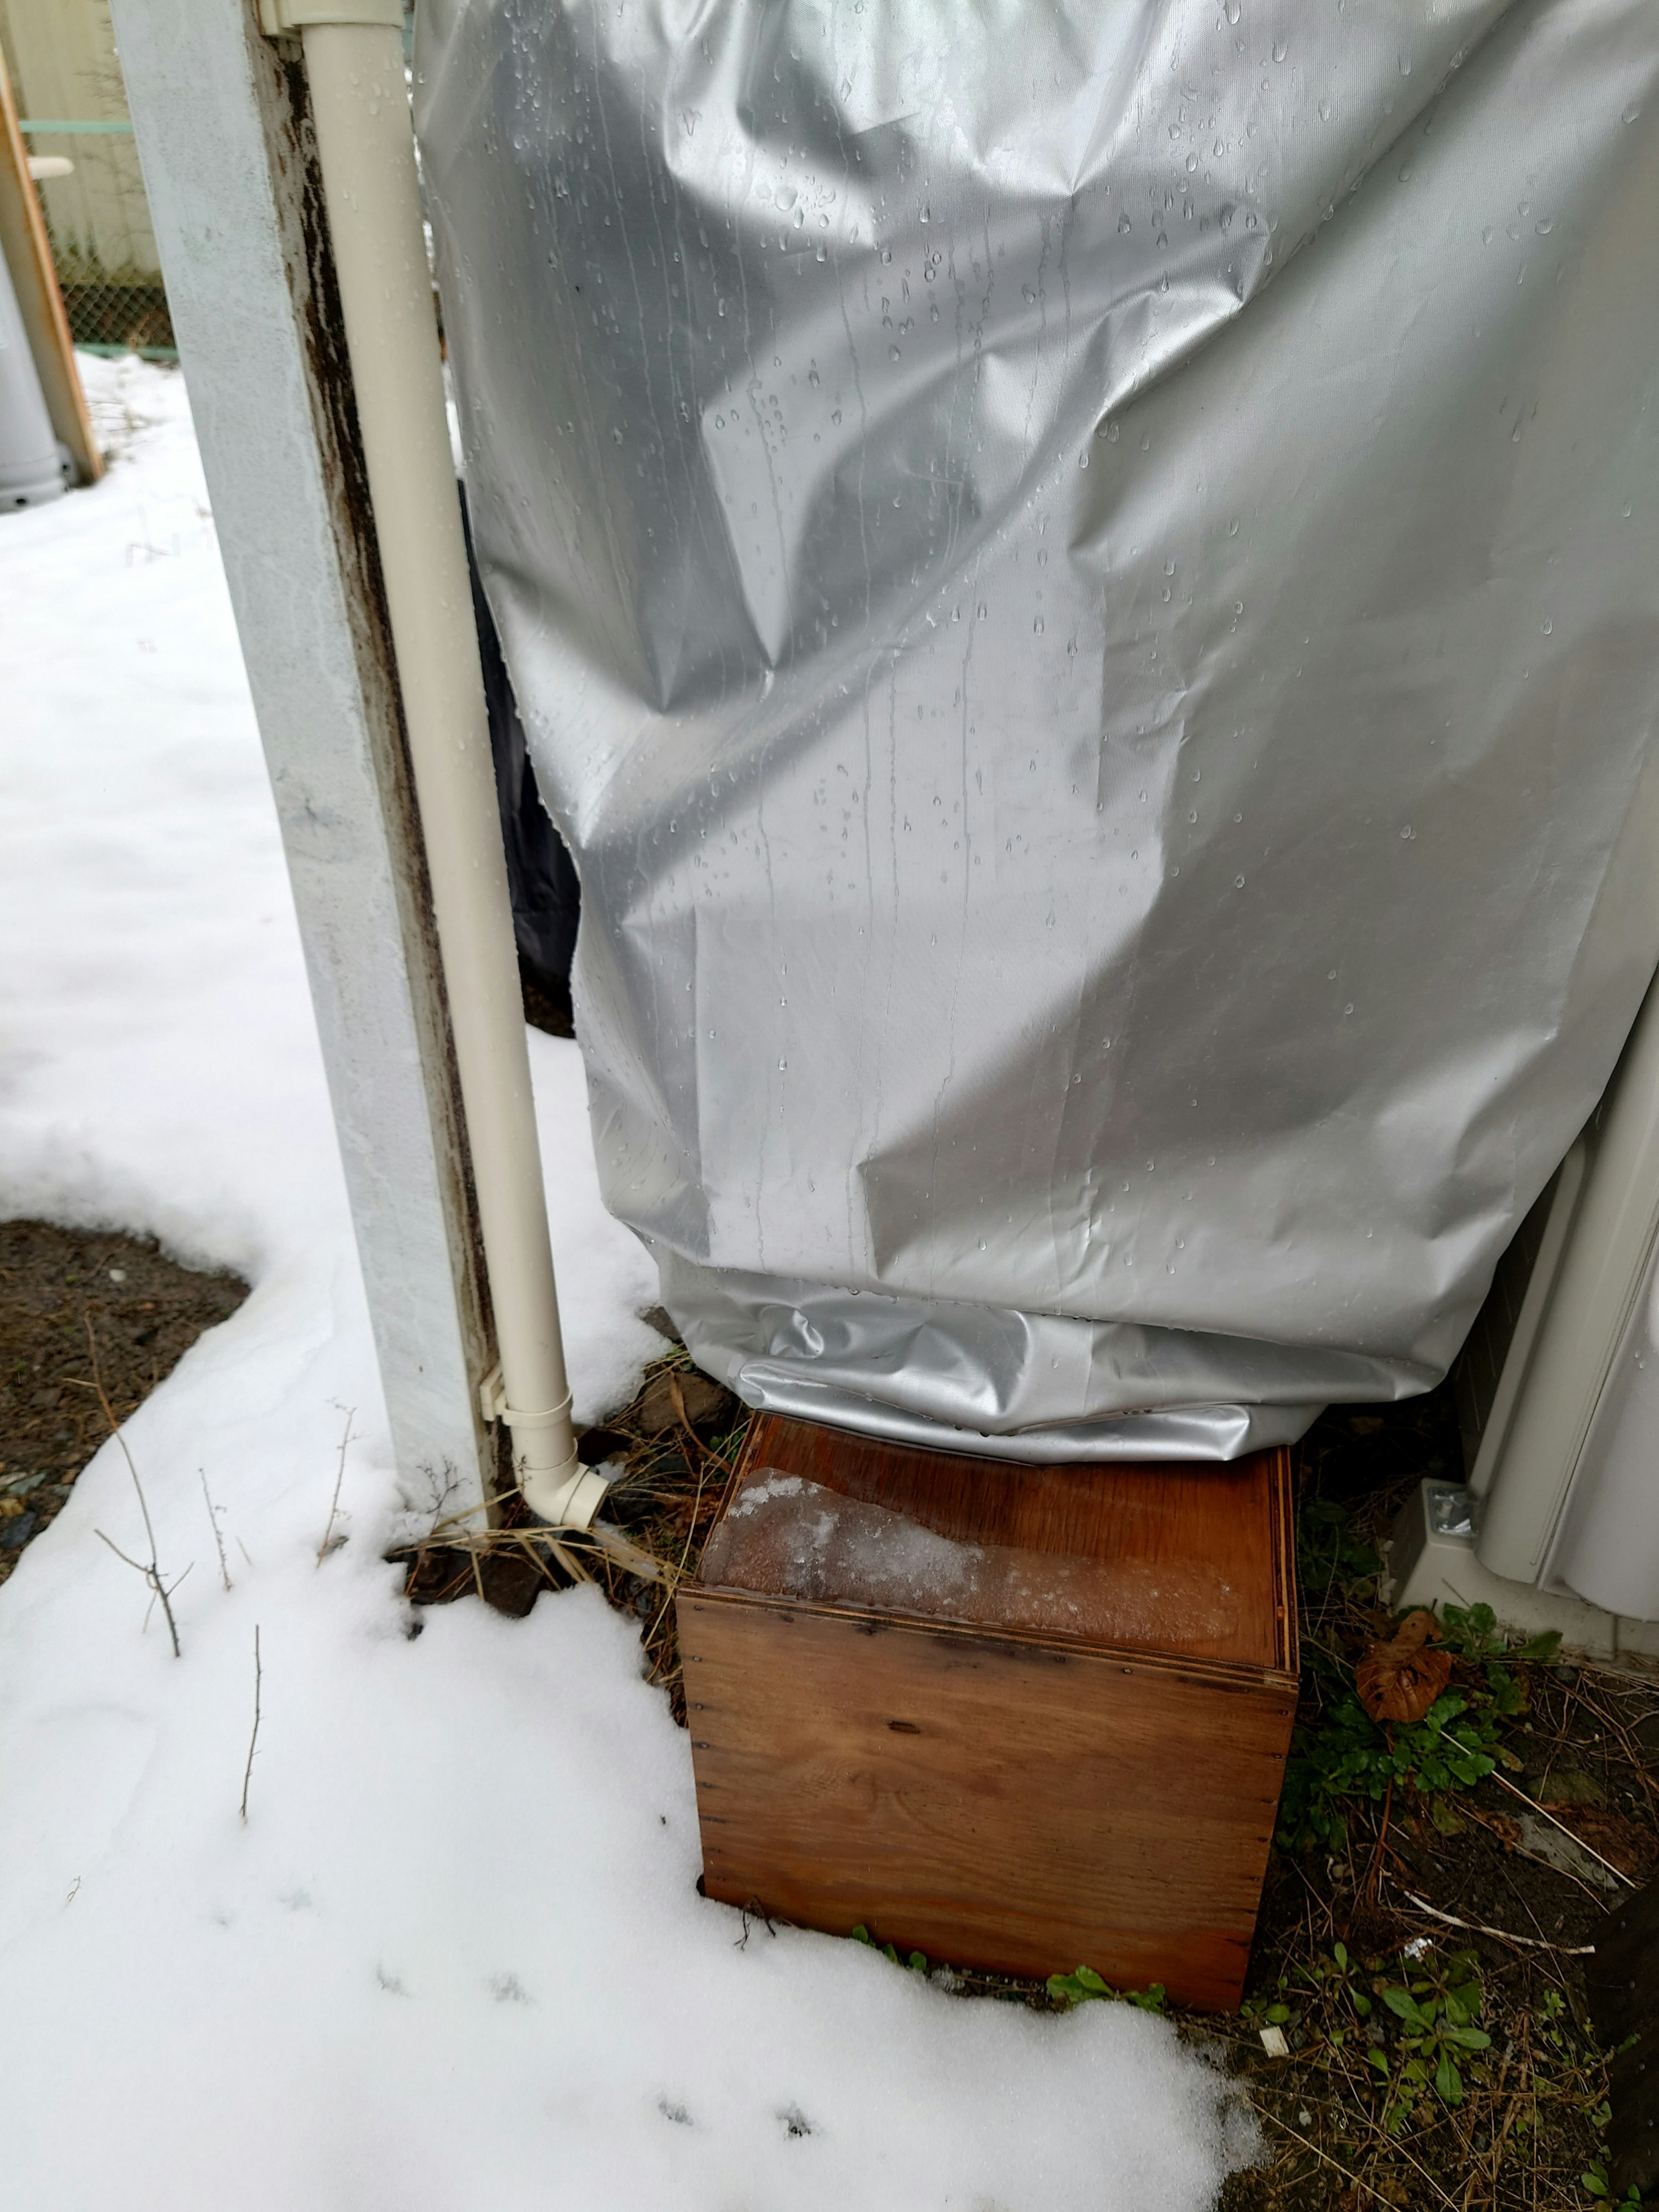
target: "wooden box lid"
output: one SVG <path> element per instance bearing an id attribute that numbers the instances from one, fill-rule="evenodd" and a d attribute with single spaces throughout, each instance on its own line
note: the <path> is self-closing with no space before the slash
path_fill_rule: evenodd
<path id="1" fill-rule="evenodd" d="M 1032 1466 L 923 1451 L 763 1413 L 755 1422 L 698 1575 L 705 1588 L 1105 1648 L 1151 1651 L 1291 1674 L 1297 1659 L 1291 1593 L 1290 1455 L 1280 1448 L 1228 1464 L 1147 1463 Z"/>

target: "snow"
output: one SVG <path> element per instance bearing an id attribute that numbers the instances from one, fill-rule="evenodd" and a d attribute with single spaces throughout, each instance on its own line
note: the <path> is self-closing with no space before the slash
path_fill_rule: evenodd
<path id="1" fill-rule="evenodd" d="M 857 1944 L 755 1925 L 695 1894 L 699 1863 L 688 1741 L 641 1674 L 636 1635 L 590 1590 L 544 1601 L 517 1623 L 470 1601 L 428 1613 L 417 1639 L 382 1545 L 405 1511 L 393 1472 L 286 879 L 181 382 L 164 369 L 84 361 L 101 428 L 125 449 L 103 485 L 0 526 L 0 1210 L 158 1234 L 178 1255 L 238 1268 L 254 1286 L 240 1311 L 199 1342 L 129 1424 L 166 1571 L 181 1574 L 176 1662 L 138 1577 L 97 1540 L 143 1540 L 131 1480 L 114 1447 L 102 1449 L 0 1595 L 0 2052 L 8 2200 L 44 2212 L 235 2205 L 240 2212 L 515 2212 L 518 2207 L 1018 2212 L 1201 2208 L 1246 2141 L 1213 2067 L 1142 2011 L 1092 2003 L 1062 2019 L 952 1997 Z M 653 1340 L 636 1316 L 655 1287 L 639 1248 L 599 1209 L 575 1047 L 536 1037 L 535 1069 L 579 1410 L 593 1418 L 627 1395 Z M 316 1562 L 349 1414 L 340 1547 Z M 246 1825 L 237 1814 L 252 1718 L 257 1626 L 263 1706 Z M 221 1513 L 232 1587 L 222 1586 L 202 1481 Z"/>
<path id="2" fill-rule="evenodd" d="M 1202 1651 L 1237 1633 L 1237 1595 L 1209 1561 L 1168 1555 L 1154 1562 L 960 1540 L 890 1509 L 775 1469 L 761 1468 L 749 1479 L 708 1545 L 702 1567 L 708 1580 L 799 1599 L 1079 1637 L 1097 1644 L 1130 1643 Z"/>

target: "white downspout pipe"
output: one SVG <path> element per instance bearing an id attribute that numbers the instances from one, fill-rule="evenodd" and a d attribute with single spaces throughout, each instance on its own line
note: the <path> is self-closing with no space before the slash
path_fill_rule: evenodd
<path id="1" fill-rule="evenodd" d="M 485 1415 L 504 1420 L 512 1434 L 515 1476 L 532 1510 L 553 1525 L 588 1526 L 606 1484 L 578 1462 L 573 1432 L 509 899 L 466 556 L 449 439 L 403 53 L 401 0 L 261 0 L 266 33 L 301 31 L 336 271 L 429 874 L 501 1362 L 485 1389 Z"/>

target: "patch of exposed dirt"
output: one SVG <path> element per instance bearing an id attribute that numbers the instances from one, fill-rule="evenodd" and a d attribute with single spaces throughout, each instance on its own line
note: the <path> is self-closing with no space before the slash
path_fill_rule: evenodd
<path id="1" fill-rule="evenodd" d="M 1262 2123 L 1265 2164 L 1229 2180 L 1220 2212 L 1358 2212 L 1375 2205 L 1492 2212 L 1591 2206 L 1605 2152 L 1607 2057 L 1596 2046 L 1585 2001 L 1583 1954 L 1626 1886 L 1566 1847 L 1553 1865 L 1533 1853 L 1562 1828 L 1637 1882 L 1659 1865 L 1659 1683 L 1569 1663 L 1517 1663 L 1524 1707 L 1504 1729 L 1503 1746 L 1519 1763 L 1467 1790 L 1351 1805 L 1340 1850 L 1275 1851 L 1269 1865 L 1243 2016 L 1227 2022 L 1191 2021 L 1194 2036 L 1222 2043 Z M 1341 1504 L 1356 1541 L 1380 1545 L 1409 1492 L 1423 1476 L 1462 1473 L 1449 1391 L 1397 1407 L 1345 1409 L 1327 1415 L 1304 1441 L 1298 1460 L 1301 1503 Z M 1450 2102 L 1430 2088 L 1398 2110 L 1405 2026 L 1382 1995 L 1462 1976 L 1480 1985 L 1476 2024 L 1490 2047 L 1457 2053 L 1462 2094 Z M 1303 1638 L 1352 1651 L 1382 1618 L 1364 1581 L 1308 1579 L 1304 1555 Z M 1285 2057 L 1264 2049 L 1261 2029 L 1277 2025 L 1285 2039 Z"/>
<path id="2" fill-rule="evenodd" d="M 166 1256 L 155 1240 L 61 1229 L 36 1221 L 0 1222 L 0 1583 L 9 1576 L 22 1549 L 57 1516 L 76 1476 L 110 1432 L 94 1384 L 93 1353 L 116 1419 L 125 1420 L 200 1335 L 238 1309 L 248 1287 L 234 1275 L 187 1270 Z"/>

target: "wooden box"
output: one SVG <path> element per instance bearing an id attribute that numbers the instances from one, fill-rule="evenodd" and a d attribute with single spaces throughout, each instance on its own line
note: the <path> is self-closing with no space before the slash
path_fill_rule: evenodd
<path id="1" fill-rule="evenodd" d="M 945 1961 L 1039 1977 L 1085 1965 L 1125 1989 L 1163 1983 L 1177 2002 L 1225 2009 L 1239 2002 L 1288 1746 L 1297 1681 L 1289 1454 L 1273 1450 L 1231 1465 L 1026 1467 L 907 1449 L 765 1415 L 755 1423 L 696 1583 L 681 1589 L 678 1612 L 708 1895 L 836 1934 L 865 1924 L 878 1940 Z"/>

